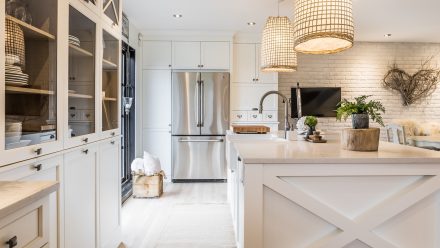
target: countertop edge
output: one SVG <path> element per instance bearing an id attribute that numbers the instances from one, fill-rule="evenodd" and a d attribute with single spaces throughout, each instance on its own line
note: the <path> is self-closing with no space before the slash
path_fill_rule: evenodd
<path id="1" fill-rule="evenodd" d="M 0 219 L 1 219 L 19 210 L 29 204 L 39 200 L 40 199 L 58 190 L 59 188 L 59 182 L 55 181 L 50 183 L 42 189 L 34 193 L 25 195 L 18 200 L 13 203 L 2 208 L 0 208 Z"/>

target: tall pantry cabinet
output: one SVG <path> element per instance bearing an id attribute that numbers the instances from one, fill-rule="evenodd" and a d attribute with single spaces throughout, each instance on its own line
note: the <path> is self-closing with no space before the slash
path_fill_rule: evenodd
<path id="1" fill-rule="evenodd" d="M 3 0 L 0 6 L 0 29 L 0 41 L 5 47 L 0 51 L 0 72 L 0 180 L 56 180 L 60 182 L 60 190 L 50 196 L 50 235 L 47 247 L 117 247 L 121 241 L 120 220 L 120 72 L 122 2 L 118 0 Z"/>

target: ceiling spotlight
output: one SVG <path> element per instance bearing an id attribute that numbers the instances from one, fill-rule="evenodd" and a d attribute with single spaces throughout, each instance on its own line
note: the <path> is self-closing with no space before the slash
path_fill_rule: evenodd
<path id="1" fill-rule="evenodd" d="M 181 14 L 173 14 L 173 17 L 176 18 L 181 18 L 184 16 Z"/>
<path id="2" fill-rule="evenodd" d="M 256 24 L 256 22 L 248 22 L 247 25 L 250 26 L 255 26 Z"/>
<path id="3" fill-rule="evenodd" d="M 386 34 L 383 36 L 388 38 L 392 36 L 392 34 L 388 33 L 390 34 Z"/>

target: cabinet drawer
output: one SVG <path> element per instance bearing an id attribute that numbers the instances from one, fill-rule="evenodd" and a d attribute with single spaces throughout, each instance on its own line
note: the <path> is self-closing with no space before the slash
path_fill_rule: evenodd
<path id="1" fill-rule="evenodd" d="M 264 111 L 263 114 L 263 121 L 274 122 L 278 121 L 278 115 L 276 111 Z"/>
<path id="2" fill-rule="evenodd" d="M 53 157 L 55 158 L 37 160 L 39 159 L 34 159 L 30 161 L 23 162 L 18 164 L 19 166 L 10 170 L 6 170 L 0 173 L 0 181 L 10 181 L 21 180 L 25 178 L 38 176 L 40 174 L 50 174 L 52 175 L 54 171 L 56 176 L 51 176 L 43 180 L 57 180 L 57 172 L 56 168 L 61 165 L 61 157 Z"/>
<path id="3" fill-rule="evenodd" d="M 258 111 L 250 111 L 249 113 L 248 120 L 251 121 L 262 121 L 263 119 L 263 118 L 262 114 L 259 114 Z"/>
<path id="4" fill-rule="evenodd" d="M 18 244 L 13 248 L 40 248 L 48 242 L 47 215 L 48 209 L 48 205 L 47 203 L 48 199 L 47 197 L 30 205 L 0 220 L 0 242 L 5 245 L 8 242 L 15 242 Z"/>
<path id="5" fill-rule="evenodd" d="M 232 118 L 231 118 L 233 122 L 247 121 L 248 119 L 248 115 L 246 111 L 232 111 Z"/>

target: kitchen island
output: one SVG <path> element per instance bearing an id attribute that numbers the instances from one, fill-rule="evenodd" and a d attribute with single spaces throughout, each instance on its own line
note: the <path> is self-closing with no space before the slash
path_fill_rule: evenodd
<path id="1" fill-rule="evenodd" d="M 288 141 L 277 139 L 255 140 L 245 140 L 235 139 L 230 142 L 230 149 L 234 151 L 229 153 L 228 161 L 230 172 L 231 203 L 235 222 L 238 247 L 243 248 L 294 248 L 298 247 L 329 248 L 413 248 L 417 247 L 430 248 L 440 247 L 440 152 L 382 142 L 378 152 L 357 152 L 342 150 L 339 140 L 332 140 L 324 144 L 315 144 L 302 141 Z"/>

